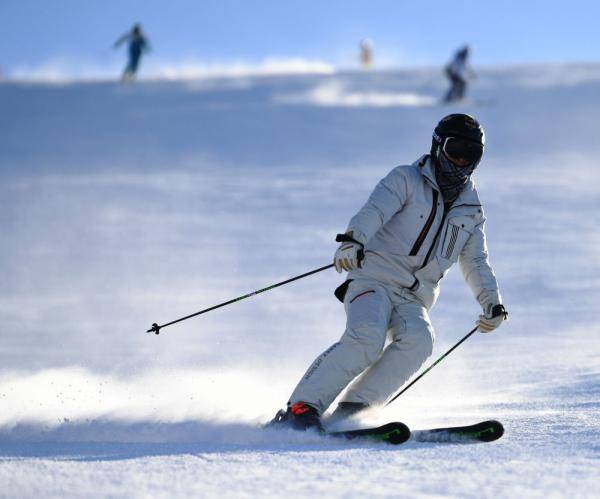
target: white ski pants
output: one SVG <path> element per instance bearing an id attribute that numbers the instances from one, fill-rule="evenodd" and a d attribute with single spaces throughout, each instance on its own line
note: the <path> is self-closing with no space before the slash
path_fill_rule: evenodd
<path id="1" fill-rule="evenodd" d="M 290 397 L 291 404 L 301 401 L 311 404 L 323 414 L 339 394 L 351 383 L 342 400 L 350 402 L 357 402 L 373 405 L 382 403 L 401 387 L 419 368 L 432 353 L 434 337 L 434 332 L 426 310 L 421 304 L 394 296 L 393 304 L 385 287 L 375 281 L 355 280 L 350 283 L 344 301 L 347 317 L 346 329 L 340 340 L 317 357 L 302 378 Z M 391 341 L 385 346 L 388 335 Z"/>

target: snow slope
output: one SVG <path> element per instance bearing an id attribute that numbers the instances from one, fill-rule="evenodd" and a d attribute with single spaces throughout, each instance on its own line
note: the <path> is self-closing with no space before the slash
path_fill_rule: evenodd
<path id="1" fill-rule="evenodd" d="M 600 339 L 595 315 L 600 303 L 599 225 L 600 175 L 597 169 L 600 65 L 491 68 L 481 73 L 468 102 L 458 106 L 437 105 L 445 86 L 437 72 L 426 70 L 215 78 L 137 83 L 0 83 L 0 217 L 3 243 L 0 247 L 0 497 L 52 497 L 303 496 L 352 497 L 593 497 L 599 474 Z M 338 338 L 344 326 L 343 309 L 331 293 L 342 278 L 331 270 L 163 330 L 160 336 L 144 334 L 153 321 L 162 323 L 328 263 L 336 246 L 333 239 L 364 201 L 377 180 L 397 164 L 411 162 L 429 149 L 431 128 L 444 115 L 455 110 L 474 113 L 488 130 L 487 156 L 475 175 L 487 212 L 490 252 L 511 318 L 496 334 L 475 336 L 371 422 L 401 419 L 415 429 L 495 418 L 505 422 L 506 436 L 494 444 L 406 444 L 400 448 L 325 439 L 313 434 L 262 431 L 258 426 L 280 408 L 310 360 Z M 468 331 L 480 310 L 456 270 L 443 281 L 441 297 L 431 315 L 438 334 L 434 359 Z"/>

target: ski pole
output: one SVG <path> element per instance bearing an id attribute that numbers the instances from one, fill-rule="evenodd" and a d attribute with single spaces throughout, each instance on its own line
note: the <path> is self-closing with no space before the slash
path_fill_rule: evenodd
<path id="1" fill-rule="evenodd" d="M 472 335 L 476 332 L 479 326 L 477 326 L 472 330 L 445 353 L 441 356 L 432 364 L 426 369 L 416 378 L 389 401 L 385 404 L 386 406 L 390 404 L 405 392 L 439 363 L 461 344 L 465 341 Z"/>
<path id="2" fill-rule="evenodd" d="M 267 287 L 230 300 L 175 320 L 161 325 L 153 323 L 151 328 L 145 332 L 149 333 L 153 332 L 158 335 L 161 328 L 180 322 L 216 309 L 264 292 L 289 283 L 328 269 L 334 266 L 334 264 L 330 264 L 313 270 Z"/>
<path id="3" fill-rule="evenodd" d="M 157 336 L 159 333 L 161 328 L 180 322 L 216 309 L 233 303 L 289 283 L 330 268 L 334 266 L 333 263 L 286 280 L 264 288 L 211 307 L 161 325 L 153 323 L 151 328 L 145 332 L 149 333 L 154 332 Z M 336 239 L 337 242 L 345 242 L 349 241 L 359 243 L 347 234 L 337 234 Z M 360 261 L 364 255 L 361 248 L 359 254 L 363 255 L 358 257 Z"/>

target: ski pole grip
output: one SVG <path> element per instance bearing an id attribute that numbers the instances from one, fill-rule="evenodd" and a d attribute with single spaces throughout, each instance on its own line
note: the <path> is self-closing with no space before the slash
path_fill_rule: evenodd
<path id="1" fill-rule="evenodd" d="M 336 234 L 336 242 L 351 242 L 359 245 L 361 249 L 357 252 L 358 266 L 361 269 L 361 263 L 364 258 L 364 244 L 357 240 L 347 234 Z"/>
<path id="2" fill-rule="evenodd" d="M 362 247 L 364 247 L 364 245 L 360 242 L 353 238 L 347 234 L 337 234 L 336 237 L 336 242 L 352 242 L 358 244 Z"/>

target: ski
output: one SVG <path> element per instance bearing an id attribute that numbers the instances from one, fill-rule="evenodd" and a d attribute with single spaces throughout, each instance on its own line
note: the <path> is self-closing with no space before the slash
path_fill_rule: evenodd
<path id="1" fill-rule="evenodd" d="M 382 442 L 397 445 L 404 443 L 411 437 L 411 431 L 404 423 L 398 422 L 391 422 L 381 426 L 369 428 L 352 430 L 329 432 L 325 431 L 324 435 L 349 439 L 364 439 Z"/>
<path id="2" fill-rule="evenodd" d="M 362 439 L 397 445 L 404 443 L 410 439 L 419 442 L 444 443 L 477 442 L 489 442 L 494 441 L 502 437 L 504 429 L 501 423 L 495 420 L 488 420 L 471 425 L 437 428 L 411 431 L 408 426 L 400 422 L 391 422 L 381 426 L 339 431 L 328 431 L 321 428 L 320 433 L 324 436 L 328 436 L 349 439 Z M 264 426 L 266 428 L 284 428 L 287 426 L 276 420 L 274 420 Z"/>
<path id="3" fill-rule="evenodd" d="M 413 439 L 420 442 L 490 442 L 501 438 L 504 432 L 504 428 L 500 422 L 494 420 L 490 420 L 471 425 L 421 430 L 417 430 L 412 432 Z"/>

